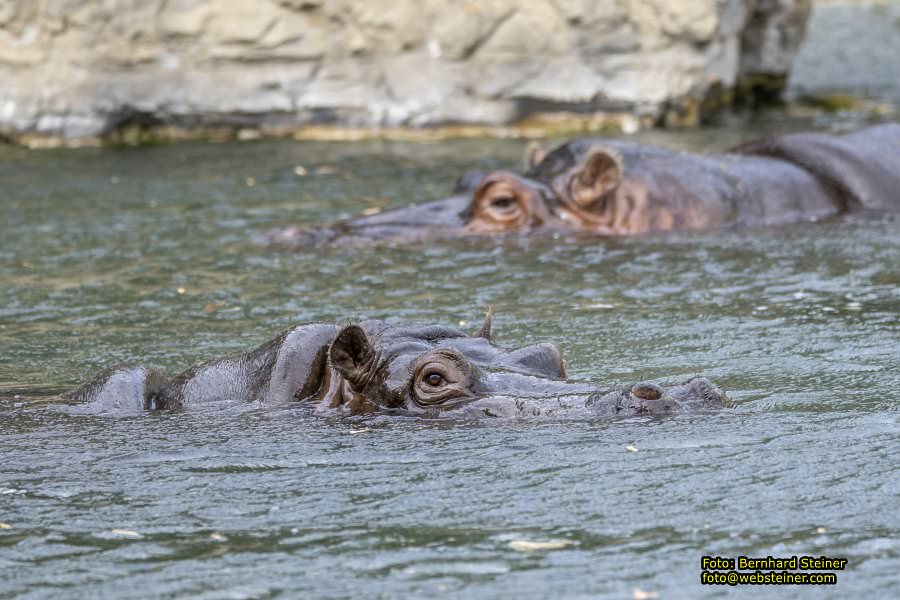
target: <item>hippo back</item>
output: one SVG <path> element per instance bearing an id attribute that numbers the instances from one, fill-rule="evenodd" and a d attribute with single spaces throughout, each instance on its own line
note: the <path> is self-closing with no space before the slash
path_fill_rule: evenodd
<path id="1" fill-rule="evenodd" d="M 104 370 L 87 382 L 73 391 L 62 394 L 64 398 L 91 405 L 91 412 L 115 414 L 138 414 L 146 410 L 151 410 L 162 407 L 156 404 L 155 399 L 166 384 L 166 378 L 159 370 L 141 365 L 119 365 Z"/>
<path id="2" fill-rule="evenodd" d="M 838 136 L 814 133 L 799 133 L 780 136 L 766 140 L 750 142 L 734 149 L 735 153 L 768 156 L 796 164 L 839 193 L 845 203 L 844 209 L 861 208 L 895 211 L 900 210 L 900 145 L 900 124 L 885 124 Z"/>

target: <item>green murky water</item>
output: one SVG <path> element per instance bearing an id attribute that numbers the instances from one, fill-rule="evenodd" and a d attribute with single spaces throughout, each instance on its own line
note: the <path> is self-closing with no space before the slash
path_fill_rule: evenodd
<path id="1" fill-rule="evenodd" d="M 439 144 L 274 142 L 35 152 L 0 147 L 0 457 L 0 568 L 0 597 L 188 597 L 631 597 L 635 588 L 672 598 L 722 595 L 893 598 L 900 592 L 900 462 L 900 220 L 854 218 L 779 228 L 604 241 L 545 239 L 471 242 L 389 249 L 274 250 L 253 245 L 252 236 L 281 224 L 324 222 L 381 206 L 440 196 L 465 167 L 516 167 L 521 142 L 463 141 Z M 214 414 L 158 414 L 127 418 L 66 415 L 46 400 L 112 362 L 143 361 L 176 371 L 202 359 L 250 348 L 297 321 L 369 317 L 475 326 L 486 306 L 495 308 L 497 340 L 506 346 L 551 339 L 564 351 L 571 376 L 620 385 L 641 378 L 666 381 L 703 373 L 730 391 L 738 408 L 721 414 L 613 422 L 528 422 L 445 424 L 403 420 L 367 424 L 303 418 L 293 410 Z M 700 555 L 796 555 L 844 556 L 850 561 L 835 588 L 710 588 L 699 585 Z M 749 132 L 711 130 L 686 134 L 648 134 L 643 138 L 692 149 L 724 147 Z M 521 553 L 510 541 L 570 541 L 561 549 Z"/>

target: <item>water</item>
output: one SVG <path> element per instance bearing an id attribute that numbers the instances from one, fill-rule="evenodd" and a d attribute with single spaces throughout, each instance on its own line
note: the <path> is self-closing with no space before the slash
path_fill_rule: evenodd
<path id="1" fill-rule="evenodd" d="M 483 241 L 389 249 L 274 250 L 253 245 L 252 236 L 278 224 L 325 222 L 378 206 L 440 196 L 465 167 L 516 167 L 523 143 L 475 140 L 432 144 L 267 142 L 39 152 L 0 147 L 0 187 L 4 218 L 0 228 L 0 523 L 0 597 L 509 597 L 632 598 L 635 588 L 671 599 L 727 595 L 894 598 L 900 593 L 900 480 L 897 476 L 900 424 L 900 219 L 859 217 L 761 230 L 739 230 L 618 240 L 550 239 Z M 408 420 L 346 421 L 310 418 L 290 409 L 219 414 L 151 414 L 127 418 L 69 415 L 55 407 L 53 396 L 113 362 L 142 361 L 176 372 L 199 360 L 248 349 L 297 321 L 370 317 L 458 325 L 475 330 L 486 307 L 493 306 L 498 342 L 512 346 L 549 339 L 561 346 L 572 377 L 616 385 L 643 378 L 665 382 L 703 373 L 731 392 L 735 410 L 660 420 L 437 423 Z M 712 588 L 699 585 L 700 556 L 798 554 L 846 557 L 850 562 L 832 588 Z M 748 131 L 708 130 L 686 134 L 646 133 L 642 139 L 693 149 L 726 147 Z M 564 548 L 522 553 L 512 541 L 562 541 Z"/>

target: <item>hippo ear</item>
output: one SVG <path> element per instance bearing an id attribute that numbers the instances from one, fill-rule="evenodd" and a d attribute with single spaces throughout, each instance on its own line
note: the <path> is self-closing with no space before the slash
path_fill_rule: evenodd
<path id="1" fill-rule="evenodd" d="M 607 194 L 615 190 L 621 183 L 623 179 L 623 168 L 621 158 L 614 150 L 600 147 L 594 147 L 589 152 L 584 160 L 574 173 L 570 182 L 570 191 L 573 201 L 582 208 L 588 208 Z"/>
<path id="2" fill-rule="evenodd" d="M 467 170 L 459 177 L 454 186 L 453 190 L 453 194 L 462 194 L 474 191 L 485 177 L 486 176 L 485 172 L 478 170 Z"/>
<path id="3" fill-rule="evenodd" d="M 533 141 L 528 144 L 525 151 L 524 158 L 525 168 L 530 169 L 534 167 L 542 161 L 548 154 L 546 150 L 541 147 L 539 143 Z"/>
<path id="4" fill-rule="evenodd" d="M 357 325 L 348 325 L 342 329 L 333 342 L 329 350 L 329 358 L 332 366 L 346 379 L 353 381 L 357 378 L 359 368 L 367 361 L 371 354 L 371 346 L 367 335 L 364 329 Z"/>
<path id="5" fill-rule="evenodd" d="M 492 341 L 492 310 L 489 306 L 485 319 L 485 320 L 481 328 L 475 335 L 475 337 L 483 338 L 489 341 Z"/>

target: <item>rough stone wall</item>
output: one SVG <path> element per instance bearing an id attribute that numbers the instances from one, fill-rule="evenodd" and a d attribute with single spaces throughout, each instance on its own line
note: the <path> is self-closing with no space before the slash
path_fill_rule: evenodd
<path id="1" fill-rule="evenodd" d="M 127 125 L 170 125 L 187 128 L 214 126 L 284 129 L 310 123 L 373 127 L 468 123 L 497 124 L 513 122 L 535 111 L 568 110 L 631 114 L 656 119 L 672 108 L 701 100 L 714 83 L 729 89 L 743 70 L 785 73 L 803 32 L 810 0 L 368 0 L 0 0 L 0 132 L 9 136 L 32 134 L 90 139 Z"/>
<path id="2" fill-rule="evenodd" d="M 800 97 L 811 95 L 847 92 L 862 94 L 900 106 L 900 3 L 893 0 L 841 0 L 816 3 L 809 25 L 809 34 L 798 52 L 787 90 L 789 96 Z"/>

